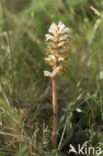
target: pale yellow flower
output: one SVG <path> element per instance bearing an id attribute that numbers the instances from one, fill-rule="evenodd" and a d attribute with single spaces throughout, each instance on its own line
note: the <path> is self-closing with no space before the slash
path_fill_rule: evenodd
<path id="1" fill-rule="evenodd" d="M 44 76 L 48 76 L 51 77 L 52 75 L 52 73 L 48 71 L 44 71 Z"/>
<path id="2" fill-rule="evenodd" d="M 52 66 L 55 65 L 56 62 L 55 57 L 54 55 L 49 55 L 48 58 L 45 58 L 46 63 Z"/>

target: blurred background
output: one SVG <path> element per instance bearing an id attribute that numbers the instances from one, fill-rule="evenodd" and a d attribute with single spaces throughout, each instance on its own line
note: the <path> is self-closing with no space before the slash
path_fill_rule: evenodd
<path id="1" fill-rule="evenodd" d="M 71 143 L 76 147 L 78 143 L 82 145 L 85 144 L 96 147 L 98 145 L 103 149 L 103 72 L 103 0 L 52 0 L 29 0 L 31 1 L 23 0 L 9 0 L 11 1 L 1 0 L 0 3 L 0 98 L 0 148 L 1 156 L 6 155 L 11 156 L 16 154 L 16 156 L 41 156 L 43 155 L 48 156 L 52 155 L 63 156 L 68 156 L 69 144 Z M 44 77 L 43 71 L 50 68 L 45 64 L 44 59 L 46 55 L 45 51 L 46 45 L 45 37 L 52 22 L 58 23 L 61 20 L 65 25 L 71 29 L 70 39 L 66 50 L 69 56 L 69 61 L 68 59 L 69 66 L 65 73 L 59 78 L 58 87 L 59 120 L 58 141 L 58 146 L 57 150 L 53 151 L 50 145 L 51 140 L 52 120 L 51 81 L 48 77 Z"/>

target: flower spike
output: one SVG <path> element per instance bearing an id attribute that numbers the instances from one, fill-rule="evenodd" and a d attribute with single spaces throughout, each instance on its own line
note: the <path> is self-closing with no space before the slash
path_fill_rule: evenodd
<path id="1" fill-rule="evenodd" d="M 61 22 L 59 22 L 58 25 L 54 23 L 53 22 L 49 29 L 49 34 L 47 34 L 45 35 L 47 43 L 47 48 L 46 50 L 47 54 L 47 58 L 45 58 L 45 62 L 49 65 L 52 66 L 53 70 L 52 72 L 46 71 L 44 71 L 44 74 L 45 76 L 49 76 L 52 80 L 52 94 L 53 112 L 53 125 L 52 142 L 52 147 L 55 148 L 56 148 L 57 140 L 57 136 L 58 118 L 58 113 L 57 96 L 57 79 L 60 74 L 63 73 L 68 66 L 68 56 L 66 54 L 65 48 L 68 42 L 70 29 L 67 27 Z"/>

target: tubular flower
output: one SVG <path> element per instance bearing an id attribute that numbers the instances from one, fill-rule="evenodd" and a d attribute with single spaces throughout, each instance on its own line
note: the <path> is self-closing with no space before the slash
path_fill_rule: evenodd
<path id="1" fill-rule="evenodd" d="M 46 36 L 46 41 L 48 41 L 47 46 L 47 47 L 46 51 L 48 56 L 49 57 L 45 58 L 46 63 L 51 66 L 54 67 L 55 67 L 55 69 L 53 68 L 53 72 L 51 73 L 47 73 L 47 71 L 44 71 L 44 75 L 46 76 L 50 76 L 52 78 L 56 75 L 58 75 L 64 71 L 67 66 L 68 57 L 65 53 L 65 48 L 68 42 L 70 29 L 67 27 L 61 22 L 60 21 L 58 25 L 54 23 L 53 22 L 49 29 L 49 34 L 44 35 Z"/>

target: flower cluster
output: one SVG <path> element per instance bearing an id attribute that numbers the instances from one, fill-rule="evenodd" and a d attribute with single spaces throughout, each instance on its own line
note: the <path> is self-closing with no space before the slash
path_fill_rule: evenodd
<path id="1" fill-rule="evenodd" d="M 66 69 L 67 65 L 68 56 L 66 55 L 65 48 L 68 42 L 70 29 L 67 27 L 61 22 L 60 21 L 58 25 L 57 26 L 54 22 L 50 27 L 49 32 L 51 34 L 47 34 L 45 35 L 46 37 L 46 41 L 48 41 L 47 47 L 46 51 L 48 56 L 49 57 L 45 58 L 46 63 L 53 67 L 53 71 L 52 73 L 48 71 L 44 71 L 44 75 L 47 76 L 51 76 L 49 77 L 53 78 L 57 75 L 58 75 L 64 71 Z"/>

